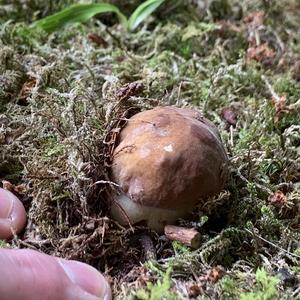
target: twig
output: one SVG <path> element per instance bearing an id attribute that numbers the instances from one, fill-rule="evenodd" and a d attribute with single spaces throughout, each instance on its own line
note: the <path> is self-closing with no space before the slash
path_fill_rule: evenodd
<path id="1" fill-rule="evenodd" d="M 146 260 L 156 260 L 157 258 L 155 247 L 154 248 L 153 242 L 151 238 L 148 234 L 142 234 L 140 237 L 140 241 L 143 248 Z"/>
<path id="2" fill-rule="evenodd" d="M 118 187 L 119 187 L 121 186 L 111 181 L 103 180 L 98 181 L 94 182 L 92 186 L 99 184 L 108 184 Z"/>
<path id="3" fill-rule="evenodd" d="M 230 125 L 230 144 L 233 148 L 234 145 L 233 132 L 234 129 L 232 125 Z"/>
<path id="4" fill-rule="evenodd" d="M 292 297 L 296 297 L 298 294 L 299 296 L 300 291 L 300 287 L 299 287 L 292 293 Z M 294 298 L 294 299 L 295 299 L 296 298 Z"/>
<path id="5" fill-rule="evenodd" d="M 269 91 L 272 96 L 276 101 L 280 101 L 281 100 L 278 94 L 276 93 L 271 85 L 265 75 L 262 75 L 261 78 L 265 83 Z"/>
<path id="6" fill-rule="evenodd" d="M 248 229 L 245 228 L 245 232 L 246 231 L 251 234 L 256 236 L 258 238 L 267 243 L 275 248 L 276 248 L 296 258 L 300 259 L 300 256 L 297 255 L 288 251 L 285 249 L 269 241 L 257 234 L 253 232 Z"/>
<path id="7" fill-rule="evenodd" d="M 168 239 L 180 242 L 195 249 L 199 248 L 200 244 L 200 239 L 201 237 L 199 232 L 194 228 L 187 228 L 176 226 L 170 225 L 166 225 L 164 228 L 164 232 L 166 236 Z"/>

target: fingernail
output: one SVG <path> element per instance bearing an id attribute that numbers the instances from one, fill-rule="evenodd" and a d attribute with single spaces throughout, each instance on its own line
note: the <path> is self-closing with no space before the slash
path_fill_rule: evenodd
<path id="1" fill-rule="evenodd" d="M 7 191 L 3 189 L 0 189 L 0 219 L 8 219 L 13 209 L 14 195 Z"/>
<path id="2" fill-rule="evenodd" d="M 86 264 L 79 262 L 75 261 L 71 261 L 60 259 L 58 259 L 60 264 L 64 270 L 66 274 L 73 283 L 78 286 L 86 292 L 102 300 L 111 300 L 111 290 L 108 283 L 104 277 L 94 268 Z"/>
<path id="3" fill-rule="evenodd" d="M 18 233 L 22 231 L 26 224 L 26 212 L 22 203 L 15 195 L 8 191 L 0 188 L 0 239 L 10 239 L 14 233 Z"/>

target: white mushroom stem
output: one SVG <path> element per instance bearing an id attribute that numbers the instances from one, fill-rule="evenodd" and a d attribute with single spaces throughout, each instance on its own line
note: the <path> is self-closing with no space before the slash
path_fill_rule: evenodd
<path id="1" fill-rule="evenodd" d="M 148 220 L 148 226 L 153 229 L 159 232 L 163 232 L 164 226 L 169 223 L 172 223 L 182 216 L 184 212 L 181 210 L 179 211 L 146 206 L 143 206 L 133 201 L 128 197 L 123 194 L 118 196 L 115 200 L 118 203 L 112 203 L 111 212 L 112 217 L 118 220 L 121 225 L 129 225 L 127 220 L 134 220 L 134 224 L 144 220 Z"/>

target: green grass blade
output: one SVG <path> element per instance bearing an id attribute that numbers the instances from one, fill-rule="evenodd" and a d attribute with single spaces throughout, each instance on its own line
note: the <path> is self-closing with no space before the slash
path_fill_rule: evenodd
<path id="1" fill-rule="evenodd" d="M 133 12 L 128 21 L 128 28 L 131 30 L 133 30 L 142 22 L 154 11 L 166 0 L 148 0 L 146 1 L 136 8 L 137 9 Z"/>
<path id="2" fill-rule="evenodd" d="M 56 30 L 61 28 L 67 24 L 70 24 L 80 22 L 84 22 L 88 20 L 97 14 L 111 12 L 116 13 L 120 21 L 124 27 L 127 27 L 127 19 L 125 15 L 121 13 L 119 9 L 115 6 L 111 4 L 105 3 L 95 3 L 93 4 L 75 4 L 68 7 L 55 14 L 46 17 L 33 23 L 33 26 L 37 26 L 42 28 L 47 32 L 52 32 Z"/>

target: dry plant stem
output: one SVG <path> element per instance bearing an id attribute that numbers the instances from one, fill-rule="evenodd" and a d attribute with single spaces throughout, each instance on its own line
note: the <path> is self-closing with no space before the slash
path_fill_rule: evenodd
<path id="1" fill-rule="evenodd" d="M 153 242 L 151 238 L 148 234 L 142 234 L 140 238 L 140 241 L 144 251 L 146 261 L 147 260 L 155 260 L 157 259 L 155 247 L 154 248 Z"/>
<path id="2" fill-rule="evenodd" d="M 279 96 L 275 91 L 269 82 L 266 76 L 262 75 L 261 77 L 264 82 L 265 82 L 266 86 L 268 89 L 271 95 L 276 101 L 280 101 L 280 97 Z"/>
<path id="3" fill-rule="evenodd" d="M 200 244 L 200 234 L 196 229 L 192 228 L 187 228 L 170 225 L 166 225 L 164 228 L 164 232 L 166 236 L 168 239 L 180 242 L 195 249 L 199 248 Z"/>

